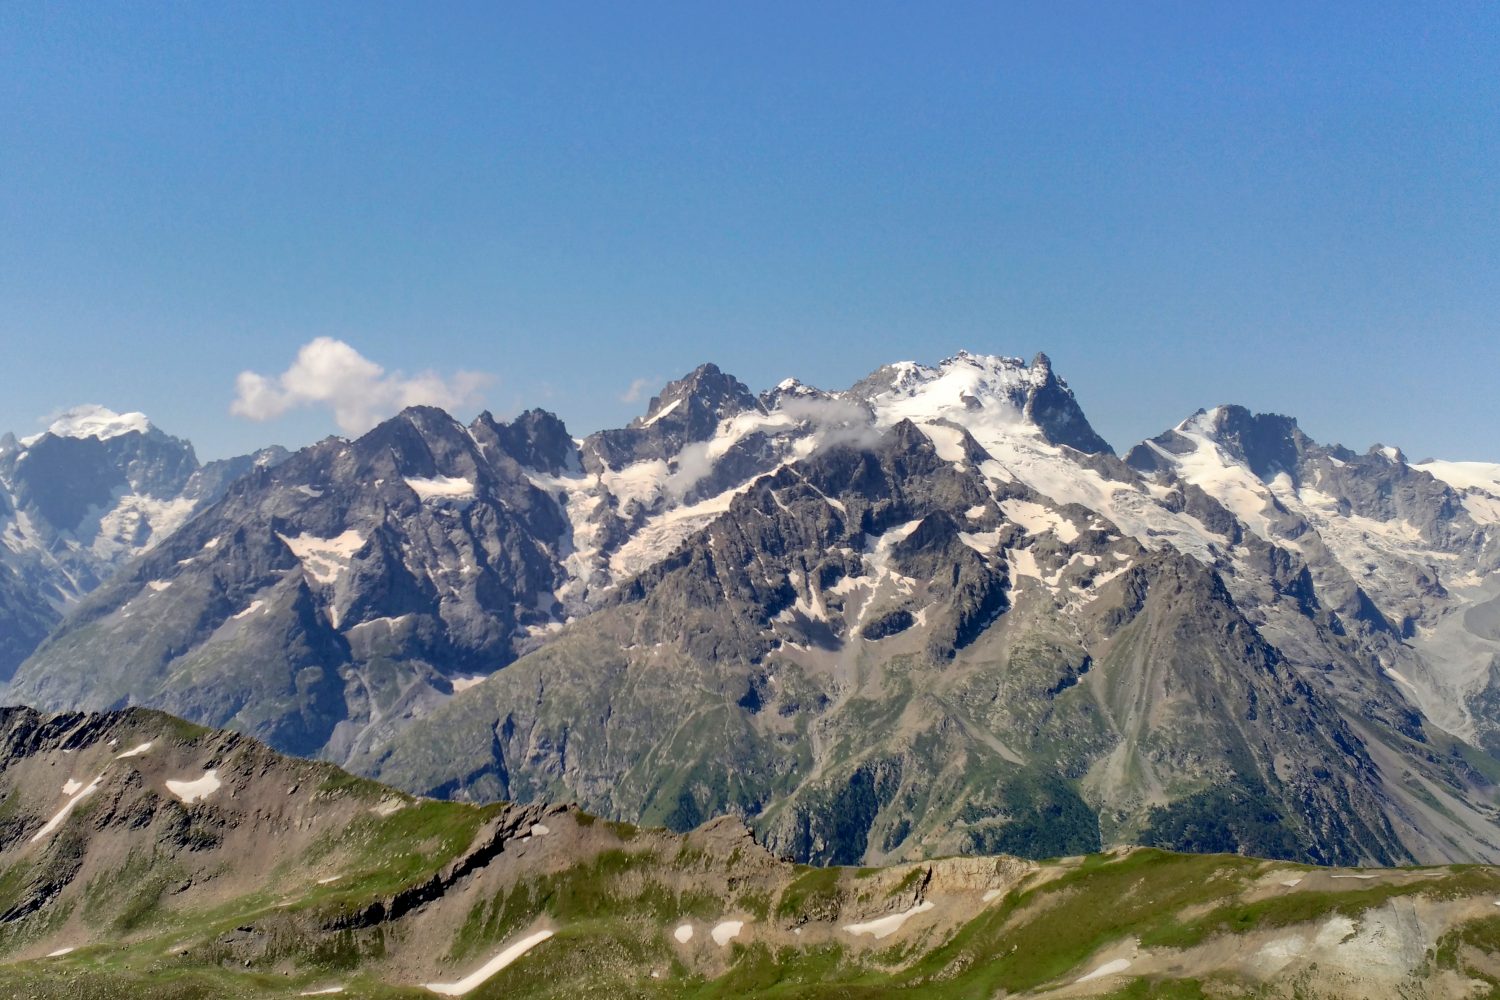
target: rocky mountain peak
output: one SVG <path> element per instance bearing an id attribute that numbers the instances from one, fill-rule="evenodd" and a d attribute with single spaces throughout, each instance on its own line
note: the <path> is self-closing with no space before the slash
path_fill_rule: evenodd
<path id="1" fill-rule="evenodd" d="M 776 409 L 789 400 L 820 401 L 832 398 L 830 393 L 806 384 L 795 378 L 786 378 L 770 389 L 762 393 L 759 400 L 763 408 L 768 412 Z"/>
<path id="2" fill-rule="evenodd" d="M 668 385 L 650 401 L 646 414 L 620 429 L 599 431 L 585 439 L 581 451 L 582 465 L 591 472 L 606 468 L 617 469 L 641 460 L 668 459 L 688 444 L 707 441 L 714 437 L 722 421 L 746 412 L 765 414 L 765 408 L 743 383 L 711 363 L 707 363 Z"/>
<path id="3" fill-rule="evenodd" d="M 1283 471 L 1296 480 L 1301 459 L 1313 442 L 1301 431 L 1294 417 L 1270 413 L 1254 413 L 1240 405 L 1223 405 L 1194 418 L 1195 423 L 1229 455 L 1245 463 L 1257 477 L 1267 481 Z"/>
<path id="4" fill-rule="evenodd" d="M 1021 358 L 979 354 L 964 350 L 932 367 L 908 361 L 884 366 L 852 387 L 848 395 L 868 401 L 876 410 L 893 418 L 910 417 L 919 419 L 945 417 L 962 423 L 985 413 L 992 421 L 1007 422 L 1023 421 L 1035 427 L 1049 444 L 1065 445 L 1087 453 L 1112 453 L 1111 447 L 1093 431 L 1066 382 L 1054 374 L 1049 357 L 1039 353 L 1030 367 Z"/>
<path id="5" fill-rule="evenodd" d="M 551 412 L 540 409 L 532 409 L 524 412 L 508 423 L 498 421 L 486 410 L 468 429 L 483 448 L 492 445 L 522 466 L 555 475 L 578 467 L 577 447 L 562 420 Z"/>
<path id="6" fill-rule="evenodd" d="M 631 423 L 632 428 L 648 427 L 664 420 L 671 420 L 687 431 L 689 440 L 703 440 L 712 435 L 719 422 L 746 410 L 762 410 L 761 404 L 743 383 L 711 363 L 705 363 L 682 378 L 669 383 L 658 396 L 652 398 L 646 414 Z"/>
<path id="7" fill-rule="evenodd" d="M 1024 408 L 1025 417 L 1040 428 L 1049 442 L 1092 454 L 1113 454 L 1113 448 L 1093 430 L 1067 383 L 1053 373 L 1051 362 L 1047 355 L 1039 352 L 1035 357 L 1030 368 L 1031 385 Z"/>

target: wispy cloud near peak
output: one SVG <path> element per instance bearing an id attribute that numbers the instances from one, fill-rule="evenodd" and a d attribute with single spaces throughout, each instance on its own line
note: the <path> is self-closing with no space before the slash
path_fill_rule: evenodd
<path id="1" fill-rule="evenodd" d="M 301 407 L 325 407 L 331 411 L 340 429 L 349 434 L 360 434 L 406 406 L 425 404 L 452 410 L 473 404 L 494 377 L 480 372 L 460 371 L 445 377 L 431 370 L 408 375 L 398 371 L 389 372 L 342 340 L 321 336 L 302 346 L 290 367 L 279 375 L 269 376 L 246 370 L 236 377 L 236 396 L 230 407 L 231 414 L 258 421 L 269 420 Z"/>

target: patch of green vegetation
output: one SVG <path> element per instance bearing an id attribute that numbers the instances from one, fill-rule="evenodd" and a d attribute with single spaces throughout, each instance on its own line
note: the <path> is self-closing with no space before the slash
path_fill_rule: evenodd
<path id="1" fill-rule="evenodd" d="M 813 920 L 834 919 L 840 911 L 839 879 L 842 868 L 831 867 L 827 868 L 805 868 L 797 878 L 784 888 L 777 902 L 775 911 L 778 918 L 795 919 L 802 917 Z"/>
<path id="2" fill-rule="evenodd" d="M 1495 978 L 1492 965 L 1487 969 L 1477 968 L 1470 960 L 1472 952 L 1493 956 L 1500 952 L 1500 915 L 1471 921 L 1451 930 L 1440 938 L 1433 951 L 1433 963 L 1437 968 L 1455 971 L 1472 978 L 1480 979 L 1500 991 L 1500 979 Z"/>
<path id="3" fill-rule="evenodd" d="M 1454 884 L 1454 875 L 1444 880 L 1416 878 L 1343 891 L 1295 891 L 1247 902 L 1235 902 L 1215 909 L 1200 917 L 1184 922 L 1173 921 L 1159 925 L 1141 934 L 1142 946 L 1185 948 L 1198 944 L 1217 934 L 1233 934 L 1323 920 L 1335 914 L 1353 918 L 1394 898 L 1415 895 L 1455 898 L 1500 890 L 1500 878 L 1481 870 L 1482 879 L 1460 878 L 1461 884 Z"/>
<path id="4" fill-rule="evenodd" d="M 1001 990 L 1015 992 L 1030 989 L 1063 976 L 1104 945 L 1132 934 L 1141 934 L 1171 921 L 1182 909 L 1231 895 L 1241 889 L 1245 875 L 1259 863 L 1233 857 L 1178 855 L 1140 849 L 1123 858 L 1098 856 L 1071 872 L 1035 888 L 1009 895 L 1001 904 L 967 924 L 947 942 L 921 958 L 895 980 L 908 988 L 952 981 L 954 997 L 988 998 Z M 960 982 L 951 975 L 954 968 L 970 970 Z"/>
<path id="5" fill-rule="evenodd" d="M 1125 988 L 1107 995 L 1107 1000 L 1209 1000 L 1223 995 L 1218 992 L 1212 994 L 1205 992 L 1202 981 L 1195 979 L 1173 980 L 1142 977 L 1135 979 Z"/>
<path id="6" fill-rule="evenodd" d="M 121 868 L 96 876 L 85 886 L 83 896 L 83 919 L 92 926 L 107 927 L 117 933 L 126 934 L 146 926 L 158 913 L 164 896 L 171 885 L 182 880 L 184 876 L 183 868 L 168 855 L 153 849 L 137 849 L 129 854 Z"/>
<path id="7" fill-rule="evenodd" d="M 738 909 L 753 916 L 757 921 L 763 921 L 767 919 L 770 912 L 772 899 L 770 892 L 758 891 L 748 891 L 740 894 L 734 901 L 734 906 Z"/>
<path id="8" fill-rule="evenodd" d="M 1313 861 L 1289 820 L 1284 816 L 1260 784 L 1242 778 L 1236 784 L 1212 787 L 1166 805 L 1153 807 L 1139 839 L 1143 845 L 1196 853 L 1235 853 L 1264 858 L 1307 862 Z"/>
<path id="9" fill-rule="evenodd" d="M 393 893 L 430 877 L 471 846 L 481 825 L 504 806 L 474 807 L 450 802 L 418 801 L 384 817 L 369 813 L 359 816 L 342 829 L 325 834 L 307 853 L 309 861 L 342 853 L 350 873 L 329 888 L 329 894 L 340 899 L 359 901 Z"/>
<path id="10" fill-rule="evenodd" d="M 912 889 L 922 881 L 927 873 L 927 869 L 919 865 L 910 871 L 887 893 L 887 898 L 893 897 Z"/>
<path id="11" fill-rule="evenodd" d="M 1098 814 L 1086 804 L 1069 782 L 1046 772 L 1023 771 L 1010 778 L 1002 788 L 1001 803 L 1010 820 L 1001 826 L 979 826 L 969 831 L 969 852 L 979 854 L 1007 854 L 1036 859 L 1063 857 L 1097 851 L 1101 848 Z"/>
<path id="12" fill-rule="evenodd" d="M 619 821 L 606 821 L 606 826 L 615 837 L 623 842 L 631 842 L 638 836 L 640 831 L 638 827 L 630 823 Z"/>

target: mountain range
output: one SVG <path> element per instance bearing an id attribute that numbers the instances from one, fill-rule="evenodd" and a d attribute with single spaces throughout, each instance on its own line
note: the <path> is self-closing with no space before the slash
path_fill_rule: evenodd
<path id="1" fill-rule="evenodd" d="M 199 466 L 189 447 L 134 415 L 78 410 L 37 438 L 0 443 L 0 665 L 14 670 L 6 700 L 56 712 L 150 706 L 340 764 L 413 793 L 474 801 L 573 802 L 604 816 L 687 831 L 718 815 L 742 819 L 773 853 L 822 864 L 893 864 L 946 854 L 1064 856 L 1129 844 L 1343 864 L 1500 860 L 1500 539 L 1500 465 L 1419 461 L 1381 445 L 1362 453 L 1311 441 L 1291 418 L 1226 405 L 1202 411 L 1119 457 L 1096 432 L 1051 362 L 962 353 L 933 366 L 895 363 L 836 393 L 788 380 L 759 395 L 711 364 L 669 384 L 629 426 L 574 439 L 557 416 L 535 409 L 503 422 L 486 413 L 466 425 L 436 408 L 410 408 L 361 437 Z"/>

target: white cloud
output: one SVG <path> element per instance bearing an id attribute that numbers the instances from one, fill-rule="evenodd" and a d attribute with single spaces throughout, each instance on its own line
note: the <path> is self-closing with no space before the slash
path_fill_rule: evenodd
<path id="1" fill-rule="evenodd" d="M 389 373 L 345 342 L 321 336 L 300 347 L 293 365 L 276 377 L 249 371 L 240 372 L 236 380 L 236 396 L 230 408 L 232 414 L 263 422 L 300 407 L 323 406 L 331 410 L 340 429 L 349 434 L 360 434 L 404 407 L 421 404 L 432 405 L 451 410 L 470 405 L 493 379 L 490 375 L 462 370 L 446 378 L 431 370 L 408 376 L 398 371 Z"/>
<path id="2" fill-rule="evenodd" d="M 656 380 L 645 377 L 633 379 L 628 388 L 619 398 L 622 403 L 636 403 L 646 398 L 647 390 L 656 384 Z"/>

